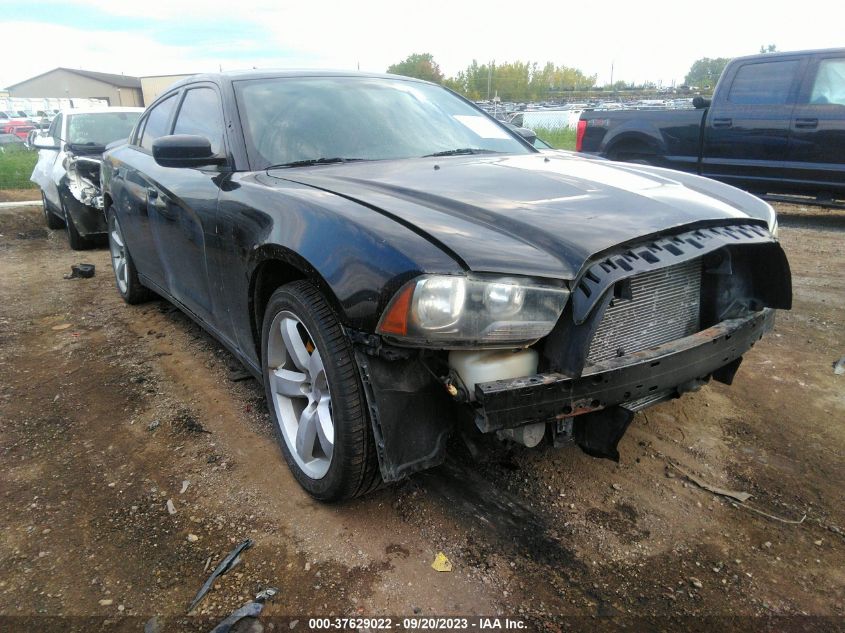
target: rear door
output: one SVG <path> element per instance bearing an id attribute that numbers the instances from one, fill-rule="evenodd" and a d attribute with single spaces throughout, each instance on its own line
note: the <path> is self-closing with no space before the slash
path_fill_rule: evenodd
<path id="1" fill-rule="evenodd" d="M 204 321 L 212 326 L 222 335 L 226 336 L 228 320 L 225 306 L 218 293 L 213 293 L 211 276 L 218 277 L 209 268 L 209 258 L 218 245 L 217 226 L 217 202 L 221 183 L 227 168 L 168 168 L 153 164 L 148 168 L 147 175 L 150 181 L 149 206 L 151 232 L 162 265 L 166 287 L 169 293 Z M 181 103 L 174 121 L 173 134 L 199 135 L 209 139 L 214 154 L 226 156 L 222 106 L 218 88 L 213 84 L 193 84 L 183 91 Z"/>
<path id="2" fill-rule="evenodd" d="M 765 190 L 774 182 L 782 178 L 789 141 L 789 130 L 802 70 L 807 61 L 799 57 L 778 57 L 770 61 L 763 57 L 739 64 L 721 80 L 727 83 L 715 95 L 716 99 L 709 110 L 705 127 L 701 167 L 702 175 L 740 184 L 747 188 Z"/>
<path id="3" fill-rule="evenodd" d="M 794 181 L 812 192 L 824 189 L 841 192 L 845 191 L 845 54 L 839 53 L 816 57 L 810 65 L 793 114 L 788 154 L 788 169 Z"/>

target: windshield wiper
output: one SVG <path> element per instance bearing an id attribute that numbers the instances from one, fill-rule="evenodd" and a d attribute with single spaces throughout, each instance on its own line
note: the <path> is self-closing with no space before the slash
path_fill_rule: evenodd
<path id="1" fill-rule="evenodd" d="M 342 163 L 368 160 L 363 158 L 353 158 L 333 157 L 331 158 L 321 158 L 302 160 L 279 164 L 272 165 L 266 168 L 266 170 L 280 168 L 291 168 L 318 165 Z"/>
<path id="2" fill-rule="evenodd" d="M 467 155 L 493 153 L 498 153 L 493 150 L 478 148 L 458 148 L 456 149 L 446 150 L 426 155 L 423 157 L 439 157 L 446 156 Z"/>

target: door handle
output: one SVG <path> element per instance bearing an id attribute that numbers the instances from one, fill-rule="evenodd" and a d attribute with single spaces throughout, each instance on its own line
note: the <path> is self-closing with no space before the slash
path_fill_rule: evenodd
<path id="1" fill-rule="evenodd" d="M 801 129 L 815 129 L 818 125 L 818 118 L 796 118 L 795 123 L 795 127 Z"/>
<path id="2" fill-rule="evenodd" d="M 148 199 L 153 200 L 158 198 L 158 192 L 156 189 L 152 188 L 148 188 L 147 191 Z"/>
<path id="3" fill-rule="evenodd" d="M 728 128 L 732 126 L 732 118 L 713 118 L 713 127 L 724 128 Z"/>

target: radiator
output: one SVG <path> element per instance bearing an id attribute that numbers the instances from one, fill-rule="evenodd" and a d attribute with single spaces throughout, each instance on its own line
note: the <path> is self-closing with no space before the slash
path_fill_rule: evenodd
<path id="1" fill-rule="evenodd" d="M 699 331 L 702 263 L 700 258 L 684 263 L 640 274 L 631 278 L 631 299 L 614 298 L 605 313 L 588 351 L 587 365 L 645 349 L 687 336 Z"/>

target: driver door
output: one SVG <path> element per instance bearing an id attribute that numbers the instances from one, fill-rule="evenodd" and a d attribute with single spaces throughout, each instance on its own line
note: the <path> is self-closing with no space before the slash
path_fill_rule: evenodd
<path id="1" fill-rule="evenodd" d="M 219 277 L 215 268 L 213 254 L 218 247 L 217 206 L 221 183 L 228 167 L 172 168 L 152 164 L 149 171 L 148 209 L 151 235 L 161 263 L 167 290 L 176 299 L 206 323 L 212 326 L 220 336 L 228 336 L 230 330 L 227 310 L 219 291 L 215 291 Z M 185 91 L 175 118 L 172 134 L 198 135 L 209 139 L 213 152 L 218 155 L 226 155 L 222 105 L 217 87 L 213 84 L 196 84 L 188 87 Z"/>

